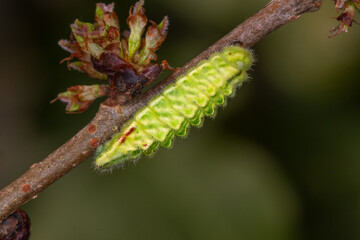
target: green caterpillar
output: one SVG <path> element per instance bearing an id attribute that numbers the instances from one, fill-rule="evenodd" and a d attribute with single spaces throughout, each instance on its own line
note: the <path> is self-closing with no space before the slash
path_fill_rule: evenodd
<path id="1" fill-rule="evenodd" d="M 209 59 L 201 62 L 194 68 L 190 70 L 185 74 L 177 78 L 175 82 L 165 88 L 161 94 L 155 97 L 130 120 L 124 126 L 121 131 L 113 136 L 111 140 L 98 148 L 95 164 L 96 168 L 106 170 L 106 169 L 123 163 L 128 160 L 135 160 L 143 154 L 150 156 L 161 146 L 168 148 L 172 146 L 172 141 L 175 135 L 182 137 L 186 136 L 190 125 L 196 126 L 200 126 L 204 116 L 214 116 L 217 105 L 224 105 L 226 97 L 234 93 L 235 87 L 239 86 L 247 77 L 246 71 L 250 68 L 253 59 L 250 51 L 240 47 L 232 46 L 224 48 L 222 52 L 216 53 L 210 56 Z"/>

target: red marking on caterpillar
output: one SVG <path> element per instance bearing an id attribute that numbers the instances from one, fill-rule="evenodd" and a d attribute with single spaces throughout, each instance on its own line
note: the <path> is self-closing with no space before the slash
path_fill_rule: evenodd
<path id="1" fill-rule="evenodd" d="M 125 133 L 124 134 L 119 140 L 119 145 L 125 142 L 126 138 L 137 128 L 134 126 Z"/>
<path id="2" fill-rule="evenodd" d="M 137 128 L 135 126 L 134 127 L 133 126 L 130 130 L 123 135 L 128 136 Z"/>
<path id="3" fill-rule="evenodd" d="M 119 145 L 123 143 L 126 139 L 125 135 L 124 137 L 123 135 L 119 140 Z"/>

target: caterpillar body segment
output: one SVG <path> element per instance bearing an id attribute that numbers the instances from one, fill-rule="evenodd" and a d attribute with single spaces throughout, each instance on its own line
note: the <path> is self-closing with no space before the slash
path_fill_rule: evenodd
<path id="1" fill-rule="evenodd" d="M 197 126 L 201 126 L 204 116 L 214 116 L 217 107 L 224 104 L 227 97 L 233 94 L 236 87 L 242 84 L 247 77 L 246 71 L 250 68 L 253 59 L 251 53 L 247 50 L 240 47 L 232 46 L 224 48 L 222 52 L 216 53 L 210 56 L 208 60 L 200 62 L 197 66 L 178 78 L 174 83 L 165 88 L 161 94 L 153 98 L 145 107 L 138 111 L 132 119 L 123 127 L 121 131 L 113 136 L 111 140 L 98 148 L 95 163 L 96 168 L 105 170 L 114 166 L 119 165 L 128 160 L 134 160 L 138 158 L 143 154 L 150 156 L 157 150 L 159 146 L 166 147 L 171 147 L 175 135 L 182 137 L 186 136 L 190 125 Z"/>

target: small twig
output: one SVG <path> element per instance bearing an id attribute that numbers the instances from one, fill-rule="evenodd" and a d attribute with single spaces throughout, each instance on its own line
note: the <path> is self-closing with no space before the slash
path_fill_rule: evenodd
<path id="1" fill-rule="evenodd" d="M 38 195 L 42 191 L 79 164 L 91 156 L 94 152 L 96 147 L 102 142 L 106 140 L 137 112 L 141 108 L 152 98 L 160 93 L 166 86 L 174 81 L 177 77 L 196 65 L 200 61 L 205 59 L 213 53 L 219 51 L 225 46 L 237 44 L 246 47 L 251 47 L 269 33 L 287 23 L 297 19 L 304 13 L 318 10 L 322 4 L 322 0 L 273 0 L 264 8 L 259 12 L 247 20 L 189 62 L 162 82 L 132 102 L 122 107 L 109 107 L 101 105 L 98 112 L 94 118 L 86 127 L 79 131 L 76 135 L 41 162 L 33 165 L 27 172 L 12 183 L 0 191 L 0 221 L 5 218 L 13 212 L 20 206 Z"/>

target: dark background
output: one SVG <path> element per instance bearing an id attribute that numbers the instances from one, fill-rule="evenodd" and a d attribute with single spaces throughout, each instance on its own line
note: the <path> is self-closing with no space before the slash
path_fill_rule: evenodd
<path id="1" fill-rule="evenodd" d="M 188 139 L 177 139 L 171 151 L 162 149 L 151 159 L 144 158 L 134 165 L 130 164 L 124 169 L 103 175 L 93 171 L 90 158 L 23 207 L 29 214 L 33 223 L 32 239 L 271 239 L 360 239 L 360 111 L 359 52 L 360 28 L 355 26 L 347 33 L 328 40 L 328 30 L 337 22 L 329 18 L 337 15 L 332 1 L 326 1 L 319 12 L 305 15 L 300 19 L 281 28 L 265 38 L 254 47 L 257 62 L 250 74 L 251 78 L 228 103 L 226 107 L 219 110 L 216 119 L 207 119 L 201 130 L 193 128 Z M 76 71 L 68 71 L 65 64 L 59 66 L 59 61 L 69 55 L 57 46 L 58 39 L 68 38 L 70 31 L 69 25 L 75 19 L 93 22 L 96 1 L 74 0 L 33 0 L 29 1 L 5 1 L 1 2 L 0 27 L 0 82 L 0 187 L 4 187 L 34 164 L 42 159 L 70 138 L 90 120 L 96 112 L 99 102 L 81 115 L 66 115 L 62 103 L 49 104 L 50 100 L 69 86 L 97 82 Z M 165 14 L 170 17 L 171 24 L 167 40 L 159 52 L 159 59 L 167 59 L 172 66 L 181 66 L 265 5 L 268 0 L 196 0 L 171 1 L 147 0 L 145 6 L 148 17 L 158 23 Z M 129 7 L 135 1 L 117 1 L 116 8 L 123 31 L 127 27 L 125 23 Z"/>

